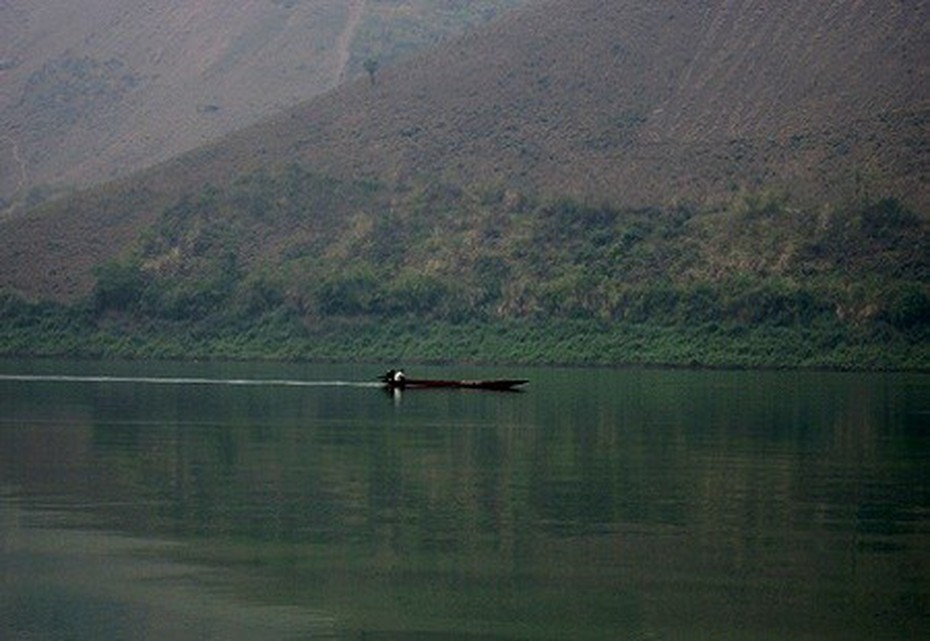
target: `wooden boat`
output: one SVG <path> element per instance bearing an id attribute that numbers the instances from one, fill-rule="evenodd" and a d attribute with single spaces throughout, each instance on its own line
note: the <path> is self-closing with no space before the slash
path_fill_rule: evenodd
<path id="1" fill-rule="evenodd" d="M 500 391 L 516 391 L 521 386 L 529 382 L 527 379 L 506 379 L 470 380 L 417 379 L 408 378 L 401 372 L 392 370 L 379 377 L 388 389 L 438 389 L 442 388 L 451 389 L 466 389 Z"/>

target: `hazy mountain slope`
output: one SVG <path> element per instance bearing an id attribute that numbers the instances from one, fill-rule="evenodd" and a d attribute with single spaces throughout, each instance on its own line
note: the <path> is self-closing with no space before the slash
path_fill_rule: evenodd
<path id="1" fill-rule="evenodd" d="M 365 56 L 376 58 L 383 67 L 399 55 L 427 46 L 474 23 L 486 20 L 520 0 L 486 0 L 464 4 L 450 0 L 398 0 L 386 3 L 361 0 L 245 0 L 241 2 L 158 0 L 53 0 L 41 3 L 10 0 L 0 4 L 0 205 L 22 199 L 30 188 L 52 189 L 101 182 L 166 159 L 326 90 L 360 73 Z"/>
<path id="2" fill-rule="evenodd" d="M 377 87 L 352 86 L 242 135 L 228 157 L 241 159 L 252 150 L 272 158 L 300 159 L 342 175 L 407 175 L 436 171 L 466 181 L 491 181 L 640 202 L 718 194 L 731 188 L 783 182 L 819 197 L 835 197 L 862 175 L 917 202 L 928 202 L 928 110 L 930 106 L 930 3 L 896 3 L 877 9 L 870 3 L 770 3 L 754 0 L 702 3 L 668 1 L 651 3 L 582 1 L 533 7 L 479 36 L 459 40 L 440 54 L 386 72 Z"/>
<path id="3" fill-rule="evenodd" d="M 627 206 L 726 200 L 743 189 L 786 186 L 798 200 L 816 206 L 888 194 L 919 210 L 930 204 L 928 125 L 930 114 L 930 2 L 896 2 L 881 6 L 857 1 L 806 4 L 735 0 L 700 3 L 672 0 L 652 2 L 577 0 L 535 3 L 486 28 L 402 64 L 377 71 L 373 83 L 364 78 L 124 182 L 74 198 L 27 219 L 4 224 L 7 244 L 0 249 L 0 282 L 24 293 L 69 298 L 90 290 L 90 267 L 116 254 L 180 194 L 197 194 L 207 182 L 222 188 L 249 171 L 301 163 L 310 171 L 350 181 L 369 178 L 402 184 L 437 177 L 449 183 L 486 185 L 553 196 L 570 195 Z M 257 239 L 253 254 L 270 251 Z"/>

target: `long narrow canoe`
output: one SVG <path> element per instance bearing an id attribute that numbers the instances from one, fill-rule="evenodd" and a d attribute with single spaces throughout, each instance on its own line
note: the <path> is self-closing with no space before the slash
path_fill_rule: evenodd
<path id="1" fill-rule="evenodd" d="M 430 388 L 469 389 L 501 391 L 514 391 L 521 386 L 529 382 L 525 379 L 462 380 L 424 379 L 416 379 L 408 378 L 396 370 L 391 370 L 379 378 L 388 389 L 426 389 Z"/>
<path id="2" fill-rule="evenodd" d="M 426 379 L 404 379 L 400 381 L 385 381 L 385 385 L 392 389 L 415 389 L 438 388 L 447 388 L 470 389 L 500 391 L 513 391 L 529 382 L 527 379 L 504 379 L 482 380 L 448 380 Z"/>

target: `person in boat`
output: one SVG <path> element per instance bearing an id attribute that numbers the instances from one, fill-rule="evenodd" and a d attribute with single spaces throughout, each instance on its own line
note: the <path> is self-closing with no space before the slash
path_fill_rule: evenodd
<path id="1" fill-rule="evenodd" d="M 383 376 L 383 380 L 391 386 L 402 387 L 406 378 L 403 370 L 391 369 Z"/>

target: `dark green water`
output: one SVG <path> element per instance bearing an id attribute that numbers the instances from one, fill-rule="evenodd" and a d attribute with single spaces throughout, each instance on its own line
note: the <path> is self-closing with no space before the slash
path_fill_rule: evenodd
<path id="1" fill-rule="evenodd" d="M 412 390 L 397 399 L 374 387 L 335 384 L 373 379 L 376 367 L 221 364 L 115 364 L 40 361 L 0 362 L 0 604 L 0 638 L 9 639 L 889 639 L 920 638 L 930 626 L 930 375 L 773 372 L 421 369 L 411 373 L 460 377 L 527 376 L 533 380 L 526 394 Z M 254 380 L 311 381 L 309 386 L 245 384 Z"/>

